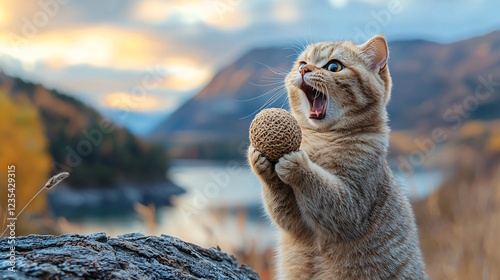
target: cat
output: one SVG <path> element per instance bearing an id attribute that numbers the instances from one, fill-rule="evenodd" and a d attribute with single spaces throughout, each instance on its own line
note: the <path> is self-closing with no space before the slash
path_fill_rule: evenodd
<path id="1" fill-rule="evenodd" d="M 389 55 L 387 43 L 383 35 L 378 35 L 359 46 L 349 41 L 317 43 L 308 46 L 300 55 L 285 79 L 291 111 L 299 123 L 303 136 L 300 149 L 285 155 L 276 163 L 271 162 L 251 145 L 248 150 L 249 165 L 261 181 L 265 211 L 280 231 L 277 279 L 345 279 L 428 279 L 419 245 L 417 229 L 411 205 L 394 178 L 386 160 L 390 130 L 387 124 L 386 106 L 390 98 L 392 83 L 387 63 Z"/>

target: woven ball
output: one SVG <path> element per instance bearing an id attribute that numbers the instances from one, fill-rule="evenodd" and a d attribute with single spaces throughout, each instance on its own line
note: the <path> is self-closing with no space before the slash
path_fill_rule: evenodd
<path id="1" fill-rule="evenodd" d="M 251 144 L 269 160 L 276 163 L 282 156 L 288 153 L 299 150 L 302 136 L 300 126 L 292 115 L 286 110 L 275 108 L 265 109 L 256 115 L 250 126 L 249 134 Z"/>

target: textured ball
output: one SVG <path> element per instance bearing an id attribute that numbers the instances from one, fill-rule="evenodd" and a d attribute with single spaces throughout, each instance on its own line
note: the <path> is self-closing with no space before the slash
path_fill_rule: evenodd
<path id="1" fill-rule="evenodd" d="M 251 144 L 269 160 L 276 163 L 282 156 L 288 153 L 299 150 L 302 136 L 300 126 L 292 115 L 286 110 L 275 108 L 266 109 L 257 114 L 250 126 L 249 134 Z"/>

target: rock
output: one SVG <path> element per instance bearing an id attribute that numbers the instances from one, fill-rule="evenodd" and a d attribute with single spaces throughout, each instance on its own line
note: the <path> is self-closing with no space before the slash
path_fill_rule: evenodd
<path id="1" fill-rule="evenodd" d="M 15 272 L 9 271 L 10 265 L 9 261 L 10 245 L 7 238 L 0 239 L 0 279 L 6 279 L 259 279 L 258 275 L 249 267 L 245 265 L 239 265 L 235 258 L 224 253 L 215 248 L 206 249 L 167 235 L 155 236 L 147 236 L 137 233 L 128 234 L 114 238 L 109 237 L 104 233 L 98 233 L 89 235 L 69 234 L 60 236 L 44 235 L 32 235 L 15 238 L 16 257 Z"/>

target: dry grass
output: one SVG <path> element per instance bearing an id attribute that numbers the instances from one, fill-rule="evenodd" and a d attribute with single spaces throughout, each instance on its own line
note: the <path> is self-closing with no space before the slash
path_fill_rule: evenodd
<path id="1" fill-rule="evenodd" d="M 258 273 L 262 280 L 269 280 L 274 279 L 274 268 L 275 254 L 273 248 L 269 248 L 259 249 L 259 242 L 262 236 L 247 236 L 245 242 L 241 248 L 236 248 L 235 255 L 240 262 L 248 265 L 254 269 Z M 247 214 L 245 209 L 240 209 L 237 214 L 238 228 L 243 235 L 246 231 L 247 225 Z M 266 234 L 263 227 L 259 234 L 259 235 Z"/>
<path id="2" fill-rule="evenodd" d="M 438 191 L 432 194 L 425 200 L 415 203 L 414 207 L 418 222 L 420 231 L 421 244 L 429 273 L 433 279 L 500 279 L 500 252 L 497 238 L 500 234 L 500 165 L 497 158 L 491 156 L 471 156 L 466 152 L 457 157 L 457 167 L 454 174 L 446 181 Z"/>
<path id="3" fill-rule="evenodd" d="M 139 216 L 140 216 L 144 223 L 146 227 L 147 231 L 148 234 L 152 235 L 156 234 L 158 226 L 157 222 L 156 221 L 156 208 L 153 202 L 146 206 L 138 202 L 137 201 L 134 205 L 134 209 Z"/>

